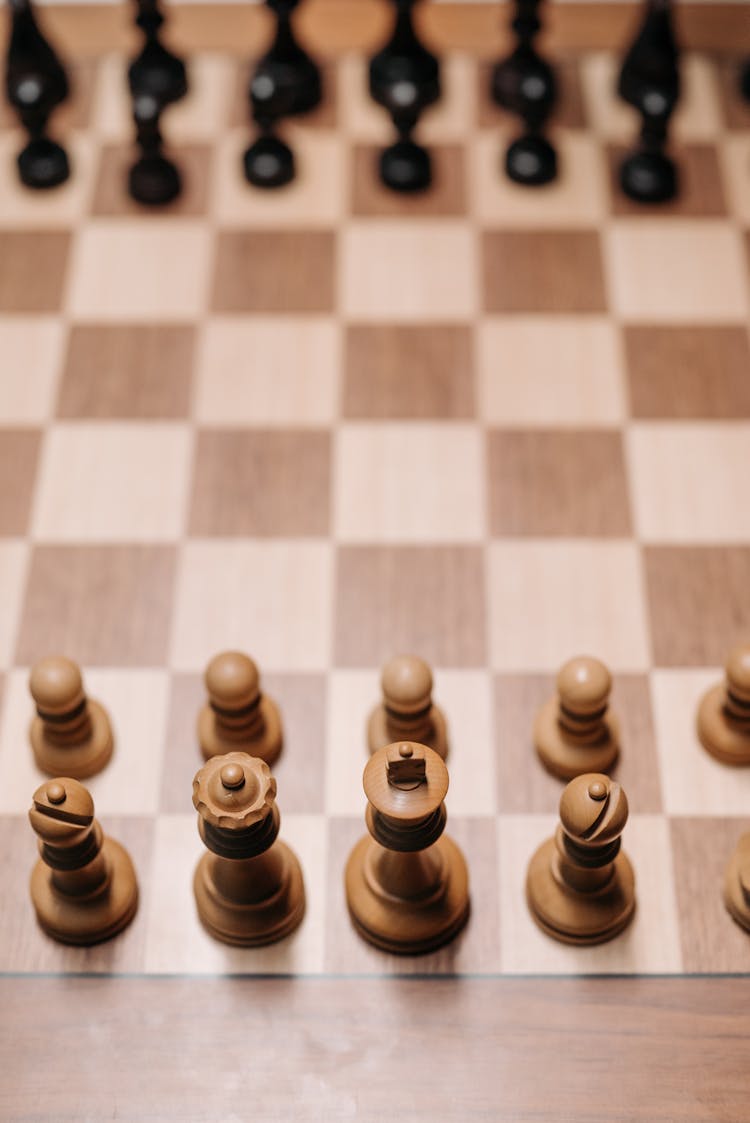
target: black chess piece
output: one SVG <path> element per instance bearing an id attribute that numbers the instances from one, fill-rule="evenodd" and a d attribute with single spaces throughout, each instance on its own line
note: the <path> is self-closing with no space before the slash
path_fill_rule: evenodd
<path id="1" fill-rule="evenodd" d="M 144 33 L 145 41 L 141 51 L 128 67 L 128 80 L 131 93 L 134 99 L 143 94 L 157 99 L 161 107 L 179 100 L 186 94 L 188 87 L 185 63 L 165 47 L 158 35 L 165 20 L 160 8 L 158 0 L 137 0 L 136 24 Z"/>
<path id="2" fill-rule="evenodd" d="M 439 99 L 441 92 L 439 60 L 418 40 L 413 21 L 413 11 L 416 0 L 393 0 L 396 10 L 395 26 L 388 42 L 371 60 L 369 70 L 369 85 L 371 96 L 390 113 L 399 138 L 381 153 L 379 167 L 381 181 L 392 190 L 402 192 L 415 192 L 427 189 L 433 180 L 430 153 L 415 141 L 412 136 L 423 110 Z"/>
<path id="3" fill-rule="evenodd" d="M 679 54 L 672 23 L 672 9 L 670 0 L 646 0 L 642 25 L 624 60 L 618 83 L 619 96 L 641 114 L 642 122 L 639 142 L 635 150 L 626 157 L 620 168 L 620 186 L 629 198 L 641 203 L 659 203 L 675 198 L 678 188 L 678 176 L 675 163 L 666 151 L 669 122 L 680 95 Z"/>
<path id="4" fill-rule="evenodd" d="M 134 118 L 136 126 L 136 137 L 140 152 L 140 156 L 130 169 L 128 180 L 128 189 L 132 198 L 142 204 L 150 206 L 166 205 L 179 195 L 181 188 L 181 180 L 178 168 L 163 154 L 163 142 L 159 124 L 162 107 L 157 97 L 142 93 L 134 98 Z"/>
<path id="5" fill-rule="evenodd" d="M 525 131 L 509 145 L 505 158 L 505 171 L 511 180 L 525 186 L 540 186 L 555 180 L 557 173 L 557 157 L 555 149 L 542 131 L 556 103 L 557 87 L 555 72 L 548 62 L 540 56 L 533 43 L 541 28 L 539 9 L 541 0 L 517 0 L 516 10 L 511 26 L 518 42 L 508 57 L 497 63 L 492 72 L 491 93 L 496 103 L 522 119 Z"/>
<path id="6" fill-rule="evenodd" d="M 69 96 L 69 83 L 65 69 L 56 52 L 40 30 L 30 0 L 10 0 L 11 29 L 6 66 L 6 96 L 18 114 L 22 124 L 29 134 L 29 141 L 16 158 L 21 182 L 27 187 L 42 189 L 60 185 L 68 179 L 70 172 L 68 157 L 62 146 L 46 135 L 47 122 L 54 108 Z"/>
<path id="7" fill-rule="evenodd" d="M 743 63 L 740 72 L 740 81 L 739 83 L 741 95 L 745 101 L 750 102 L 750 58 Z"/>
<path id="8" fill-rule="evenodd" d="M 291 17 L 300 0 L 265 0 L 276 20 L 276 29 L 270 49 L 259 61 L 252 75 L 248 91 L 252 114 L 260 134 L 245 152 L 243 159 L 244 174 L 249 183 L 260 188 L 278 188 L 290 182 L 295 176 L 294 156 L 288 145 L 276 135 L 276 126 L 283 117 L 307 113 L 318 106 L 322 97 L 322 81 L 319 67 L 295 39 Z"/>

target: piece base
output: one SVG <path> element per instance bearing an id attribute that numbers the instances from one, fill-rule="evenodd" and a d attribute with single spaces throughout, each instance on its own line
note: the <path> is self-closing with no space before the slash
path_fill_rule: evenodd
<path id="1" fill-rule="evenodd" d="M 750 764 L 750 732 L 745 732 L 738 728 L 726 714 L 724 708 L 725 688 L 723 683 L 719 683 L 702 696 L 697 715 L 697 733 L 703 748 L 712 756 L 723 763 L 738 766 Z"/>
<path id="2" fill-rule="evenodd" d="M 398 737 L 393 736 L 388 724 L 388 720 L 384 706 L 380 704 L 373 709 L 368 720 L 367 731 L 367 747 L 370 754 L 387 745 L 402 740 L 415 741 L 425 745 L 437 752 L 444 761 L 447 757 L 448 751 L 447 723 L 442 711 L 433 703 L 430 716 L 432 729 L 429 733 L 418 737 L 405 735 Z"/>
<path id="3" fill-rule="evenodd" d="M 226 731 L 219 727 L 216 716 L 210 705 L 206 704 L 199 712 L 197 728 L 199 743 L 204 759 L 208 760 L 215 756 L 233 752 L 245 752 L 251 756 L 260 758 L 270 766 L 274 764 L 280 754 L 283 743 L 283 732 L 280 713 L 277 704 L 265 693 L 259 703 L 264 722 L 264 729 L 259 737 L 251 739 L 246 737 L 234 738 L 227 736 Z"/>
<path id="4" fill-rule="evenodd" d="M 102 851 L 110 871 L 110 881 L 107 889 L 91 898 L 64 896 L 56 890 L 52 882 L 52 870 L 40 859 L 35 865 L 31 879 L 31 896 L 39 924 L 48 935 L 62 943 L 79 946 L 90 946 L 112 938 L 124 929 L 134 917 L 138 906 L 138 888 L 134 867 L 128 854 L 120 844 L 111 838 L 105 837 L 102 846 Z"/>
<path id="5" fill-rule="evenodd" d="M 724 880 L 724 901 L 727 909 L 734 920 L 743 928 L 750 931 L 750 906 L 745 898 L 740 879 L 740 873 L 741 865 L 747 865 L 750 854 L 750 833 L 742 836 L 726 868 Z"/>
<path id="6" fill-rule="evenodd" d="M 111 725 L 107 713 L 99 703 L 92 699 L 88 699 L 88 708 L 91 721 L 91 735 L 84 741 L 75 745 L 63 746 L 50 740 L 47 736 L 42 718 L 34 717 L 30 729 L 30 740 L 36 764 L 41 771 L 53 777 L 67 776 L 81 781 L 101 771 L 108 763 L 113 753 L 114 743 Z"/>
<path id="7" fill-rule="evenodd" d="M 607 942 L 622 932 L 631 921 L 635 908 L 635 880 L 631 864 L 622 851 L 617 855 L 613 878 L 604 889 L 596 893 L 577 893 L 560 885 L 552 874 L 557 860 L 557 851 L 554 839 L 548 839 L 534 854 L 529 864 L 526 885 L 527 904 L 533 919 L 546 934 L 560 942 L 580 946 L 589 946 Z"/>
<path id="8" fill-rule="evenodd" d="M 512 142 L 505 155 L 505 172 L 512 181 L 523 186 L 543 186 L 555 180 L 558 172 L 556 151 L 545 137 L 538 135 L 525 135 Z"/>
<path id="9" fill-rule="evenodd" d="M 606 731 L 604 738 L 592 744 L 581 744 L 567 737 L 558 720 L 559 705 L 557 697 L 552 697 L 543 705 L 536 718 L 533 734 L 535 748 L 544 767 L 557 778 L 567 781 L 587 773 L 608 773 L 617 760 L 619 748 L 619 729 L 616 719 L 608 713 L 603 721 Z"/>
<path id="10" fill-rule="evenodd" d="M 47 190 L 58 186 L 66 182 L 70 175 L 70 164 L 65 150 L 57 143 L 48 138 L 38 138 L 30 141 L 24 149 L 18 154 L 17 163 L 20 178 L 24 186 L 37 190 Z"/>
<path id="11" fill-rule="evenodd" d="M 429 152 L 412 141 L 399 141 L 382 151 L 379 161 L 379 176 L 384 185 L 393 191 L 410 194 L 427 190 L 432 185 L 432 166 Z"/>
<path id="12" fill-rule="evenodd" d="M 676 167 L 673 161 L 664 153 L 644 152 L 637 152 L 625 158 L 620 168 L 619 179 L 620 185 L 626 196 L 636 202 L 647 204 L 655 204 L 667 202 L 675 198 L 678 190 L 678 181 Z"/>
<path id="13" fill-rule="evenodd" d="M 305 911 L 305 888 L 300 864 L 295 854 L 285 843 L 277 839 L 273 846 L 282 859 L 283 870 L 280 887 L 273 896 L 254 904 L 241 904 L 230 901 L 217 891 L 210 874 L 213 857 L 211 853 L 204 854 L 196 868 L 193 885 L 197 909 L 202 925 L 214 939 L 235 946 L 252 947 L 265 946 L 279 941 L 292 933 L 302 921 Z"/>
<path id="14" fill-rule="evenodd" d="M 261 136 L 248 147 L 243 156 L 243 169 L 246 180 L 253 186 L 264 189 L 273 189 L 283 187 L 294 180 L 296 173 L 294 156 L 290 148 L 280 138 L 273 136 Z"/>
<path id="15" fill-rule="evenodd" d="M 169 204 L 179 196 L 182 187 L 180 174 L 176 166 L 164 156 L 143 156 L 130 168 L 128 179 L 128 190 L 131 197 L 137 202 L 146 206 L 163 206 Z"/>
<path id="16" fill-rule="evenodd" d="M 442 893 L 426 902 L 393 897 L 386 893 L 375 893 L 365 872 L 373 852 L 382 849 L 368 834 L 356 844 L 349 857 L 345 872 L 346 897 L 351 920 L 360 936 L 381 950 L 399 955 L 416 955 L 429 953 L 449 943 L 467 923 L 470 910 L 468 872 L 465 860 L 457 845 L 448 837 L 442 836 L 431 848 L 439 852 L 445 873 Z"/>

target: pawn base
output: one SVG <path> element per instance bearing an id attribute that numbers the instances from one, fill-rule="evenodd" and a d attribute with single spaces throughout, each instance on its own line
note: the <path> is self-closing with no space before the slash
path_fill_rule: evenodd
<path id="1" fill-rule="evenodd" d="M 40 859 L 35 865 L 31 879 L 31 896 L 39 924 L 48 935 L 62 943 L 80 946 L 90 946 L 107 940 L 121 932 L 135 916 L 138 904 L 138 886 L 132 861 L 123 847 L 113 839 L 104 838 L 101 852 L 111 873 L 106 888 L 89 897 L 78 897 L 61 894 L 52 883 L 53 871 Z"/>
<path id="2" fill-rule="evenodd" d="M 294 180 L 296 173 L 294 155 L 288 145 L 276 136 L 261 136 L 254 141 L 244 153 L 243 166 L 245 178 L 253 186 L 264 189 L 273 189 L 283 187 Z"/>
<path id="3" fill-rule="evenodd" d="M 448 754 L 447 722 L 442 712 L 437 706 L 433 705 L 430 714 L 431 729 L 426 733 L 420 732 L 420 736 L 412 736 L 406 733 L 394 737 L 389 727 L 387 714 L 383 705 L 380 704 L 373 709 L 368 720 L 367 733 L 368 750 L 371 754 L 383 747 L 400 740 L 415 741 L 432 749 L 445 760 Z"/>
<path id="4" fill-rule="evenodd" d="M 678 184 L 676 167 L 673 161 L 664 153 L 652 152 L 637 152 L 624 159 L 620 169 L 620 184 L 625 195 L 636 202 L 647 204 L 656 204 L 670 201 L 676 197 Z"/>
<path id="5" fill-rule="evenodd" d="M 697 716 L 697 731 L 701 744 L 710 755 L 725 764 L 738 765 L 750 765 L 750 730 L 743 730 L 734 723 L 724 710 L 725 688 L 723 683 L 719 683 L 703 696 L 699 705 Z"/>
<path id="6" fill-rule="evenodd" d="M 430 154 L 426 150 L 412 141 L 399 141 L 382 151 L 379 162 L 379 175 L 384 185 L 394 191 L 404 193 L 416 193 L 427 190 L 432 185 L 432 170 Z"/>
<path id="7" fill-rule="evenodd" d="M 38 138 L 30 141 L 17 157 L 17 165 L 21 181 L 27 187 L 38 190 L 46 190 L 60 185 L 68 179 L 70 174 L 70 166 L 66 152 L 60 145 L 48 138 Z"/>
<path id="8" fill-rule="evenodd" d="M 596 892 L 577 892 L 559 883 L 554 874 L 557 867 L 558 855 L 554 839 L 548 839 L 534 854 L 529 865 L 526 884 L 527 903 L 534 920 L 545 933 L 560 942 L 580 946 L 594 945 L 608 941 L 624 930 L 631 921 L 635 908 L 635 880 L 631 864 L 622 850 L 615 859 L 613 877 L 604 888 Z"/>
<path id="9" fill-rule="evenodd" d="M 547 139 L 540 135 L 525 135 L 512 142 L 507 151 L 505 158 L 505 172 L 512 181 L 523 186 L 543 186 L 553 181 L 557 176 L 557 157 L 555 149 Z"/>
<path id="10" fill-rule="evenodd" d="M 101 771 L 110 760 L 114 746 L 112 730 L 107 711 L 97 702 L 88 698 L 88 707 L 91 724 L 91 735 L 78 744 L 62 745 L 48 738 L 43 720 L 37 716 L 31 721 L 30 740 L 36 764 L 41 771 L 53 777 L 67 776 L 81 781 Z"/>
<path id="11" fill-rule="evenodd" d="M 130 196 L 138 203 L 148 206 L 163 206 L 177 198 L 181 190 L 181 180 L 179 172 L 175 165 L 162 155 L 142 156 L 129 171 L 128 188 Z"/>
<path id="12" fill-rule="evenodd" d="M 345 889 L 350 916 L 356 930 L 365 940 L 382 950 L 393 954 L 414 955 L 431 952 L 450 942 L 466 924 L 470 910 L 468 872 L 465 860 L 457 845 L 450 838 L 443 836 L 430 849 L 439 856 L 443 869 L 440 891 L 426 899 L 409 899 L 396 897 L 378 888 L 369 873 L 374 864 L 373 860 L 382 847 L 367 834 L 356 844 L 348 860 L 345 873 Z"/>
<path id="13" fill-rule="evenodd" d="M 726 907 L 733 919 L 744 928 L 750 931 L 750 902 L 746 894 L 746 890 L 750 891 L 750 885 L 748 877 L 750 870 L 750 833 L 742 836 L 735 851 L 727 865 L 724 881 L 724 899 Z"/>
<path id="14" fill-rule="evenodd" d="M 232 901 L 218 892 L 211 873 L 216 857 L 210 853 L 204 854 L 196 869 L 194 877 L 194 891 L 199 918 L 210 935 L 228 945 L 250 947 L 268 945 L 283 939 L 296 929 L 303 919 L 305 908 L 305 893 L 302 873 L 298 858 L 285 843 L 278 839 L 274 844 L 274 852 L 281 858 L 282 874 L 279 887 L 273 895 L 256 903 L 246 904 Z"/>
<path id="15" fill-rule="evenodd" d="M 228 736 L 226 730 L 220 727 L 216 714 L 208 703 L 200 710 L 197 725 L 199 743 L 204 759 L 208 760 L 215 756 L 233 752 L 245 752 L 264 761 L 270 766 L 276 761 L 282 749 L 283 735 L 280 712 L 277 705 L 268 695 L 264 694 L 259 703 L 260 711 L 265 725 L 260 736 L 251 739 L 245 736 L 232 737 Z"/>
<path id="16" fill-rule="evenodd" d="M 533 735 L 534 743 L 538 755 L 547 770 L 560 779 L 567 781 L 586 773 L 608 773 L 617 759 L 619 748 L 619 731 L 616 719 L 608 713 L 603 720 L 605 732 L 601 739 L 591 744 L 581 744 L 568 736 L 558 720 L 559 706 L 557 697 L 552 697 L 543 705 L 536 718 Z"/>

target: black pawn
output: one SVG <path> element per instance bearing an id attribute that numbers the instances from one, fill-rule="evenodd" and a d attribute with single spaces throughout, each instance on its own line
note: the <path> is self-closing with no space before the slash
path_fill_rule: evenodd
<path id="1" fill-rule="evenodd" d="M 179 100 L 186 94 L 188 87 L 185 63 L 167 49 L 160 40 L 159 32 L 165 20 L 159 8 L 158 0 L 137 0 L 136 24 L 144 33 L 145 41 L 141 51 L 128 67 L 128 79 L 130 90 L 134 99 L 142 95 L 154 97 L 162 107 Z"/>
<path id="2" fill-rule="evenodd" d="M 642 203 L 656 203 L 668 201 L 677 195 L 678 179 L 676 166 L 666 151 L 669 121 L 680 95 L 679 55 L 672 24 L 672 12 L 669 0 L 646 0 L 644 21 L 624 60 L 618 84 L 619 96 L 641 114 L 642 122 L 639 143 L 635 150 L 625 158 L 620 169 L 620 185 L 629 198 Z"/>
<path id="3" fill-rule="evenodd" d="M 22 124 L 29 134 L 29 141 L 16 158 L 21 182 L 29 188 L 44 189 L 60 185 L 68 179 L 70 172 L 68 157 L 61 145 L 46 136 L 47 122 L 54 108 L 69 96 L 69 84 L 65 69 L 55 51 L 39 29 L 30 0 L 10 0 L 11 16 L 11 30 L 6 67 L 6 89 L 8 100 L 18 113 Z"/>
<path id="4" fill-rule="evenodd" d="M 389 112 L 399 138 L 381 153 L 379 167 L 381 182 L 394 191 L 410 193 L 426 190 L 432 184 L 432 170 L 429 152 L 415 141 L 412 135 L 425 108 L 437 101 L 441 93 L 439 61 L 418 39 L 413 22 L 413 10 L 416 0 L 394 0 L 396 11 L 395 25 L 389 41 L 371 60 L 369 70 L 369 85 L 371 96 Z"/>
<path id="5" fill-rule="evenodd" d="M 134 118 L 136 126 L 136 139 L 141 154 L 130 170 L 128 181 L 129 193 L 135 201 L 148 206 L 161 206 L 172 202 L 180 193 L 181 181 L 178 169 L 164 154 L 162 148 L 163 143 L 159 125 L 161 108 L 157 99 L 149 95 L 140 95 L 134 99 Z"/>
<path id="6" fill-rule="evenodd" d="M 250 90 L 253 117 L 261 133 L 245 152 L 243 160 L 244 175 L 252 186 L 269 189 L 281 187 L 292 181 L 295 175 L 295 163 L 293 154 L 288 145 L 277 136 L 274 130 L 278 121 L 290 112 L 291 92 L 289 86 L 280 86 L 276 83 L 274 73 L 258 67 L 251 81 Z"/>
<path id="7" fill-rule="evenodd" d="M 493 100 L 503 108 L 519 116 L 524 123 L 524 132 L 509 145 L 505 158 L 505 171 L 511 180 L 525 186 L 541 186 L 554 180 L 557 175 L 557 158 L 555 149 L 543 133 L 543 129 L 556 103 L 557 85 L 554 70 L 538 53 L 533 42 L 541 27 L 539 12 L 540 0 L 517 0 L 516 13 L 511 25 L 517 39 L 517 45 L 508 57 L 495 65 L 492 75 L 491 90 Z"/>

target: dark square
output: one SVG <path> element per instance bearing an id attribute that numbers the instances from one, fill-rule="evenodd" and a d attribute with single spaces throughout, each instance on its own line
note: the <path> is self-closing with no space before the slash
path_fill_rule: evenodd
<path id="1" fill-rule="evenodd" d="M 224 230 L 217 235 L 212 307 L 215 312 L 263 312 L 278 313 L 301 312 L 332 312 L 334 307 L 335 237 L 331 231 L 289 230 L 280 229 L 256 231 Z"/>
<path id="2" fill-rule="evenodd" d="M 31 312 L 35 313 L 54 312 L 60 310 L 71 235 L 65 231 L 18 231 L 0 230 L 0 312 Z"/>
<path id="3" fill-rule="evenodd" d="M 40 430 L 24 429 L 0 429 L 0 535 L 23 536 L 28 530 L 41 438 Z"/>
<path id="4" fill-rule="evenodd" d="M 211 149 L 208 145 L 186 144 L 165 147 L 165 155 L 175 163 L 180 174 L 182 187 L 179 196 L 171 203 L 153 208 L 145 207 L 131 198 L 127 189 L 128 175 L 135 158 L 133 144 L 104 145 L 101 152 L 92 208 L 92 213 L 97 216 L 126 216 L 151 217 L 160 220 L 168 216 L 191 217 L 206 214 L 211 171 Z"/>
<path id="5" fill-rule="evenodd" d="M 494 431 L 489 433 L 490 518 L 491 534 L 498 536 L 581 536 L 624 537 L 631 533 L 628 492 L 621 436 L 619 432 L 567 431 Z"/>
<path id="6" fill-rule="evenodd" d="M 412 195 L 394 192 L 383 185 L 380 179 L 378 168 L 380 149 L 367 146 L 355 146 L 352 156 L 352 213 L 358 217 L 392 216 L 459 216 L 466 213 L 467 205 L 464 148 L 458 145 L 430 146 L 433 180 L 429 191 L 416 193 Z"/>
<path id="7" fill-rule="evenodd" d="M 255 536 L 320 536 L 328 534 L 330 521 L 330 435 L 326 432 L 304 431 L 256 431 L 200 430 L 197 438 L 189 532 L 195 535 L 212 536 L 250 535 Z"/>
<path id="8" fill-rule="evenodd" d="M 750 548 L 741 546 L 650 546 L 643 549 L 654 661 L 659 666 L 722 666 L 728 652 L 750 629 Z"/>
<path id="9" fill-rule="evenodd" d="M 479 667 L 486 661 L 486 600 L 483 556 L 479 546 L 437 546 L 431 547 L 413 546 L 393 547 L 342 547 L 338 549 L 335 603 L 335 664 L 344 667 L 377 667 L 397 651 L 416 651 L 434 665 L 457 667 Z"/>
<path id="10" fill-rule="evenodd" d="M 172 546 L 37 546 L 33 549 L 16 655 L 16 663 L 26 666 L 51 653 L 66 654 L 82 664 L 110 666 L 156 666 L 167 660 L 176 552 Z"/>
<path id="11" fill-rule="evenodd" d="M 343 411 L 346 418 L 377 419 L 383 418 L 404 419 L 431 418 L 459 419 L 472 417 L 475 408 L 473 350 L 470 328 L 458 325 L 441 325 L 427 326 L 379 324 L 349 326 L 346 335 L 344 371 Z"/>
<path id="12" fill-rule="evenodd" d="M 716 147 L 708 144 L 678 145 L 670 152 L 677 166 L 679 181 L 679 189 L 676 198 L 668 202 L 647 206 L 627 198 L 619 184 L 620 165 L 629 150 L 624 147 L 612 146 L 607 152 L 612 211 L 616 216 L 697 217 L 721 217 L 727 213 L 726 201 Z"/>
<path id="13" fill-rule="evenodd" d="M 482 235 L 483 303 L 485 311 L 499 313 L 585 313 L 606 311 L 606 297 L 599 234 L 593 230 L 539 231 L 504 230 L 500 231 L 484 231 Z"/>

